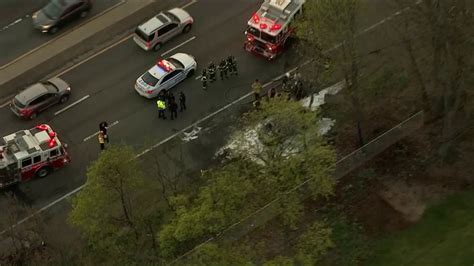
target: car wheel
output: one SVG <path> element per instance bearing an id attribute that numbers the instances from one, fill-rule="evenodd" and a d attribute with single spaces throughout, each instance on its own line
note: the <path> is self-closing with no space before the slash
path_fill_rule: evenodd
<path id="1" fill-rule="evenodd" d="M 192 24 L 189 24 L 185 26 L 183 30 L 183 33 L 187 33 L 191 30 L 192 26 Z"/>
<path id="2" fill-rule="evenodd" d="M 161 47 L 161 43 L 157 43 L 153 48 L 154 51 L 158 51 Z"/>
<path id="3" fill-rule="evenodd" d="M 81 12 L 80 15 L 81 18 L 84 18 L 88 15 L 89 11 L 87 10 L 85 10 Z"/>
<path id="4" fill-rule="evenodd" d="M 194 75 L 195 71 L 196 70 L 192 69 L 187 73 L 187 76 L 188 78 Z"/>
<path id="5" fill-rule="evenodd" d="M 33 120 L 37 117 L 37 113 L 36 112 L 32 112 L 34 113 L 30 114 L 29 119 Z"/>
<path id="6" fill-rule="evenodd" d="M 44 167 L 40 169 L 36 172 L 37 177 L 42 178 L 46 177 L 49 174 L 50 170 L 48 167 Z"/>
<path id="7" fill-rule="evenodd" d="M 54 26 L 55 27 L 50 28 L 48 32 L 48 33 L 53 34 L 54 34 L 58 31 L 58 27 Z"/>
<path id="8" fill-rule="evenodd" d="M 61 103 L 59 104 L 63 104 L 68 101 L 69 97 L 68 95 L 65 95 L 61 97 L 59 102 Z"/>

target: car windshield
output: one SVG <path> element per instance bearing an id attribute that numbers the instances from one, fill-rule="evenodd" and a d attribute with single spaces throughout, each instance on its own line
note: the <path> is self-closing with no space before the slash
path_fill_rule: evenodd
<path id="1" fill-rule="evenodd" d="M 260 31 L 257 29 L 253 27 L 249 27 L 248 29 L 248 33 L 249 33 L 255 36 L 256 37 L 260 37 Z"/>
<path id="2" fill-rule="evenodd" d="M 151 73 L 147 72 L 142 76 L 143 81 L 149 85 L 151 86 L 155 86 L 158 82 L 159 80 L 152 75 Z"/>
<path id="3" fill-rule="evenodd" d="M 166 60 L 173 64 L 176 68 L 184 68 L 184 65 L 179 61 L 173 58 L 168 58 L 170 59 Z"/>
<path id="4" fill-rule="evenodd" d="M 14 98 L 14 100 L 13 100 L 15 105 L 20 108 L 24 108 L 26 105 L 16 98 Z"/>
<path id="5" fill-rule="evenodd" d="M 135 30 L 135 34 L 136 34 L 143 40 L 147 42 L 151 41 L 153 36 L 153 33 L 152 35 L 148 35 L 138 28 Z"/>
<path id="6" fill-rule="evenodd" d="M 276 37 L 274 36 L 272 36 L 264 32 L 261 32 L 261 39 L 263 39 L 265 41 L 272 43 L 276 43 Z"/>
<path id="7" fill-rule="evenodd" d="M 169 12 L 164 12 L 165 15 L 170 19 L 175 22 L 180 22 L 179 18 L 173 14 Z"/>
<path id="8" fill-rule="evenodd" d="M 49 92 L 54 92 L 52 93 L 59 92 L 59 90 L 53 83 L 49 82 L 43 82 L 42 84 L 44 85 Z"/>
<path id="9" fill-rule="evenodd" d="M 54 2 L 56 1 L 51 1 L 48 5 L 43 8 L 43 11 L 45 15 L 51 19 L 58 19 L 60 16 L 62 12 L 62 9 Z"/>

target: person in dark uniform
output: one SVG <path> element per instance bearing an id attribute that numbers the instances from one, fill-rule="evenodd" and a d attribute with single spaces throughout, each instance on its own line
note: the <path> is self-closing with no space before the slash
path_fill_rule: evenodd
<path id="1" fill-rule="evenodd" d="M 204 69 L 201 76 L 202 87 L 205 91 L 207 88 L 207 73 L 205 69 Z"/>
<path id="2" fill-rule="evenodd" d="M 211 83 L 215 81 L 216 81 L 216 67 L 212 61 L 211 61 L 208 67 L 209 79 Z"/>
<path id="3" fill-rule="evenodd" d="M 186 110 L 186 99 L 185 94 L 181 91 L 179 94 L 179 99 L 180 111 L 183 112 L 183 110 Z"/>
<path id="4" fill-rule="evenodd" d="M 99 131 L 102 131 L 104 136 L 104 138 L 108 144 L 109 142 L 108 129 L 108 123 L 106 121 L 102 121 L 99 125 Z"/>
<path id="5" fill-rule="evenodd" d="M 175 101 L 175 97 L 173 93 L 169 90 L 167 90 L 166 95 L 166 99 L 168 107 L 172 101 Z"/>
<path id="6" fill-rule="evenodd" d="M 171 119 L 172 121 L 175 118 L 177 118 L 177 114 L 178 106 L 175 100 L 173 99 L 172 99 L 169 104 L 169 107 Z"/>
<path id="7" fill-rule="evenodd" d="M 228 55 L 230 56 L 227 59 L 227 63 L 228 67 L 229 75 L 238 75 L 237 68 L 237 63 L 235 57 L 231 56 L 233 55 Z"/>
<path id="8" fill-rule="evenodd" d="M 227 75 L 228 70 L 228 66 L 229 67 L 227 62 L 224 58 L 223 61 L 222 59 L 219 65 L 219 68 L 221 80 L 228 79 L 228 73 Z"/>

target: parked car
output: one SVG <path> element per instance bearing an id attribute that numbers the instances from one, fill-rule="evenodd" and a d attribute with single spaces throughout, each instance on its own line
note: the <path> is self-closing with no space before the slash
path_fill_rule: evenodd
<path id="1" fill-rule="evenodd" d="M 146 72 L 136 80 L 135 89 L 142 97 L 151 98 L 157 97 L 161 90 L 168 90 L 175 86 L 186 78 L 191 76 L 196 72 L 197 64 L 194 57 L 188 54 L 182 53 L 178 53 L 164 60 L 160 60 Z"/>
<path id="2" fill-rule="evenodd" d="M 173 8 L 173 9 L 160 13 L 146 22 L 138 26 L 135 31 L 133 39 L 140 47 L 146 51 L 152 50 L 159 50 L 163 43 L 182 33 L 186 33 L 190 31 L 193 23 L 193 18 L 184 9 L 178 8 Z"/>
<path id="3" fill-rule="evenodd" d="M 52 78 L 47 81 L 34 84 L 24 90 L 13 98 L 10 104 L 10 108 L 14 114 L 20 117 L 32 119 L 36 118 L 37 114 L 54 105 L 68 101 L 71 91 L 70 85 L 60 78 Z"/>
<path id="4" fill-rule="evenodd" d="M 57 32 L 60 26 L 64 25 L 68 22 L 79 17 L 82 18 L 86 17 L 92 7 L 92 0 L 51 0 L 46 6 L 39 10 L 35 12 L 32 16 L 34 27 L 40 30 L 45 33 L 47 32 L 53 34 Z"/>

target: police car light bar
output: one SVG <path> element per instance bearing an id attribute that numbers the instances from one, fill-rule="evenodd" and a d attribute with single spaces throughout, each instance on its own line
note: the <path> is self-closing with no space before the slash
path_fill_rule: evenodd
<path id="1" fill-rule="evenodd" d="M 162 60 L 158 61 L 157 65 L 161 68 L 167 72 L 169 72 L 173 69 L 172 68 L 169 62 L 165 60 Z"/>

